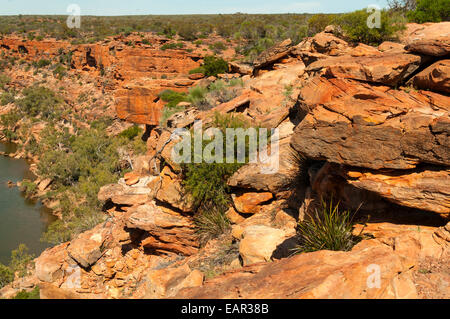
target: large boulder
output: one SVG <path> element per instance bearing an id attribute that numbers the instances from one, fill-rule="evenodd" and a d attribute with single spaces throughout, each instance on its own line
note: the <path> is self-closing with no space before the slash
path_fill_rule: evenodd
<path id="1" fill-rule="evenodd" d="M 450 60 L 447 59 L 436 62 L 424 70 L 417 74 L 408 82 L 412 85 L 417 88 L 450 94 Z"/>
<path id="2" fill-rule="evenodd" d="M 417 55 L 409 54 L 387 53 L 382 55 L 360 56 L 347 56 L 331 57 L 326 59 L 322 59 L 309 65 L 305 70 L 307 73 L 322 73 L 329 77 L 342 78 L 346 78 L 369 82 L 380 83 L 393 86 L 397 85 L 409 77 L 415 71 L 416 71 L 423 62 L 423 58 Z"/>
<path id="3" fill-rule="evenodd" d="M 343 173 L 349 183 L 355 187 L 375 193 L 388 200 L 400 205 L 434 212 L 444 214 L 449 214 L 450 210 L 450 173 L 450 169 L 444 170 L 438 170 L 431 168 L 423 168 L 419 170 L 407 171 L 402 174 L 395 172 L 360 172 L 349 169 L 345 169 Z"/>
<path id="4" fill-rule="evenodd" d="M 195 208 L 195 207 L 192 195 L 186 191 L 182 183 L 182 180 L 167 166 L 165 166 L 160 175 L 159 179 L 154 181 L 154 183 L 149 185 L 152 187 L 156 199 L 161 202 L 168 204 L 171 206 L 184 212 L 192 212 Z"/>
<path id="5" fill-rule="evenodd" d="M 414 28 L 414 31 L 406 35 L 403 40 L 406 44 L 405 49 L 408 51 L 427 55 L 431 56 L 442 57 L 446 56 L 450 54 L 450 22 L 443 22 L 439 23 L 429 23 L 418 26 Z"/>
<path id="6" fill-rule="evenodd" d="M 288 55 L 292 48 L 292 42 L 289 38 L 263 52 L 254 60 L 253 64 L 254 70 L 257 70 L 274 63 L 275 62 Z"/>
<path id="7" fill-rule="evenodd" d="M 147 275 L 146 282 L 146 293 L 144 297 L 146 299 L 153 299 L 168 298 L 174 296 L 180 290 L 184 288 L 199 287 L 203 284 L 204 275 L 199 270 L 191 270 L 187 263 L 182 266 L 151 270 Z"/>
<path id="8" fill-rule="evenodd" d="M 62 279 L 64 275 L 63 264 L 68 256 L 66 249 L 69 243 L 65 243 L 60 245 L 50 248 L 44 251 L 35 261 L 35 272 L 37 277 L 40 281 L 47 282 L 51 283 Z"/>
<path id="9" fill-rule="evenodd" d="M 450 211 L 450 194 L 448 187 L 450 180 L 450 171 L 433 167 L 424 167 L 408 170 L 386 170 L 378 171 L 327 163 L 318 172 L 313 181 L 313 188 L 316 193 L 323 196 L 330 194 L 337 196 L 344 205 L 353 209 L 359 208 L 374 211 L 382 211 L 390 209 L 389 202 L 407 207 L 434 212 L 446 216 Z"/>
<path id="10" fill-rule="evenodd" d="M 228 185 L 235 187 L 258 190 L 259 191 L 270 192 L 278 198 L 289 196 L 291 188 L 298 178 L 301 172 L 302 166 L 302 161 L 297 152 L 292 149 L 290 145 L 290 137 L 280 140 L 279 151 L 271 153 L 268 161 L 263 163 L 250 163 L 240 168 L 228 181 Z M 272 167 L 276 169 L 272 171 Z"/>
<path id="11" fill-rule="evenodd" d="M 109 233 L 107 228 L 103 228 L 103 225 L 100 225 L 88 231 L 81 234 L 75 239 L 71 241 L 67 249 L 69 256 L 79 264 L 82 268 L 87 268 L 95 264 L 102 256 L 106 249 L 110 239 Z"/>
<path id="12" fill-rule="evenodd" d="M 136 184 L 132 186 L 128 186 L 125 182 L 122 184 L 110 184 L 103 186 L 100 190 L 98 194 L 98 199 L 102 202 L 111 201 L 115 204 L 120 205 L 125 205 L 129 206 L 138 205 L 142 204 L 148 201 L 152 190 L 145 185 Z M 143 183 L 145 182 L 149 183 L 153 179 L 157 177 L 147 179 L 142 179 L 139 181 Z"/>
<path id="13" fill-rule="evenodd" d="M 253 214 L 258 213 L 262 205 L 270 201 L 273 197 L 272 193 L 268 192 L 247 192 L 242 194 L 232 194 L 233 202 L 235 208 L 239 213 L 248 214 Z"/>
<path id="14" fill-rule="evenodd" d="M 282 243 L 286 239 L 286 235 L 283 230 L 270 227 L 263 225 L 252 225 L 245 228 L 242 235 L 242 239 L 239 246 L 239 251 L 243 261 L 244 265 L 248 265 L 261 262 L 270 261 L 273 253 L 276 249 L 278 245 Z"/>
<path id="15" fill-rule="evenodd" d="M 292 54 L 296 55 L 300 55 L 304 52 L 317 53 L 326 55 L 331 56 L 336 56 L 346 54 L 350 49 L 350 48 L 347 42 L 337 37 L 330 33 L 326 32 L 321 32 L 310 38 L 306 38 L 293 48 Z"/>
<path id="16" fill-rule="evenodd" d="M 450 162 L 450 123 L 448 110 L 450 103 L 449 97 L 431 92 L 401 91 L 381 86 L 374 86 L 347 79 L 328 79 L 321 77 L 315 77 L 301 90 L 300 97 L 301 107 L 309 110 L 309 114 L 298 125 L 291 140 L 292 147 L 308 158 L 353 166 L 375 169 L 387 168 L 400 169 L 408 169 L 416 167 L 420 163 L 430 163 L 442 166 L 448 166 Z"/>

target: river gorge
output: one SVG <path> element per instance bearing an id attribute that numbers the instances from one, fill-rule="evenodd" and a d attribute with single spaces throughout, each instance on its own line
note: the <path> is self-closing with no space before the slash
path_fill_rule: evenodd
<path id="1" fill-rule="evenodd" d="M 17 187 L 9 187 L 8 182 L 16 183 L 26 178 L 30 179 L 34 176 L 29 169 L 29 165 L 25 160 L 12 158 L 0 155 L 0 258 L 0 262 L 4 264 L 8 263 L 10 258 L 11 250 L 16 249 L 21 242 L 26 245 L 32 254 L 38 256 L 49 245 L 40 241 L 41 236 L 48 226 L 54 219 L 49 210 L 40 203 L 26 199 Z M 0 143 L 0 151 L 10 153 L 15 151 L 15 146 L 12 144 L 4 144 Z"/>

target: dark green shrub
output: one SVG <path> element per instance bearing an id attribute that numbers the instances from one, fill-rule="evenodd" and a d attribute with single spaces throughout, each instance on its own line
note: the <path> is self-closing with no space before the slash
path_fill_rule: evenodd
<path id="1" fill-rule="evenodd" d="M 62 99 L 58 96 L 51 90 L 45 87 L 39 86 L 33 86 L 23 90 L 24 97 L 16 101 L 16 103 L 23 112 L 31 116 L 36 116 L 40 115 L 46 118 L 51 118 L 55 116 L 60 110 L 60 104 L 62 104 Z"/>
<path id="2" fill-rule="evenodd" d="M 203 63 L 201 67 L 195 69 L 190 71 L 189 73 L 202 73 L 206 75 L 207 76 L 216 76 L 219 74 L 228 72 L 228 64 L 226 61 L 219 57 L 213 56 L 206 56 Z"/>
<path id="3" fill-rule="evenodd" d="M 30 197 L 36 192 L 37 186 L 36 184 L 29 180 L 23 180 L 21 183 L 20 190 L 25 193 L 26 198 L 27 197 Z"/>
<path id="4" fill-rule="evenodd" d="M 197 30 L 194 23 L 190 22 L 184 22 L 186 23 L 182 23 L 178 28 L 178 35 L 182 37 L 183 39 L 187 41 L 191 41 L 197 39 Z"/>
<path id="5" fill-rule="evenodd" d="M 14 280 L 14 274 L 12 270 L 7 266 L 6 266 L 1 263 L 0 264 L 0 289 L 2 288 Z"/>
<path id="6" fill-rule="evenodd" d="M 0 263 L 0 289 L 14 280 L 14 274 L 17 273 L 20 278 L 28 274 L 27 270 L 28 266 L 33 260 L 34 256 L 29 254 L 27 246 L 23 244 L 20 244 L 17 249 L 13 250 L 11 253 L 11 260 L 9 265 L 7 266 Z"/>
<path id="7" fill-rule="evenodd" d="M 183 164 L 184 184 L 187 191 L 193 196 L 194 204 L 199 208 L 195 218 L 197 230 L 201 239 L 205 240 L 216 237 L 221 234 L 229 228 L 229 222 L 225 215 L 225 213 L 229 206 L 231 199 L 229 192 L 230 190 L 227 181 L 244 163 L 233 162 L 227 164 L 225 159 L 226 153 L 224 157 L 223 163 L 206 163 L 204 157 L 202 163 L 191 163 Z M 218 128 L 224 133 L 227 128 L 248 128 L 249 124 L 246 120 L 238 115 L 230 114 L 223 115 L 216 112 L 212 127 Z M 211 141 L 204 141 L 204 148 Z M 248 153 L 248 141 L 246 141 L 246 153 Z M 237 138 L 234 142 L 235 151 L 237 146 Z M 226 149 L 226 141 L 223 141 L 223 148 Z M 248 160 L 248 154 L 246 154 L 246 160 Z M 193 149 L 192 154 L 195 154 Z"/>
<path id="8" fill-rule="evenodd" d="M 27 268 L 28 266 L 32 261 L 34 257 L 33 255 L 29 254 L 29 250 L 27 246 L 24 244 L 20 244 L 17 249 L 13 250 L 11 253 L 11 259 L 9 267 L 13 270 L 14 273 L 19 273 L 17 274 L 21 277 L 27 275 Z"/>
<path id="9" fill-rule="evenodd" d="M 59 64 L 58 64 L 53 71 L 53 75 L 61 79 L 67 74 L 67 70 L 66 69 L 63 65 Z"/>
<path id="10" fill-rule="evenodd" d="M 0 98 L 0 103 L 1 105 L 5 105 L 11 103 L 13 103 L 15 101 L 15 97 L 14 92 L 6 92 L 2 94 Z"/>
<path id="11" fill-rule="evenodd" d="M 171 90 L 164 90 L 159 94 L 159 98 L 165 102 L 167 102 L 166 106 L 169 107 L 174 107 L 181 102 L 186 101 L 187 97 L 186 93 L 182 92 L 178 92 Z"/>
<path id="12" fill-rule="evenodd" d="M 308 19 L 308 23 L 307 27 L 308 31 L 308 36 L 312 36 L 324 30 L 326 26 L 333 24 L 334 16 L 335 15 L 325 14 L 315 14 L 310 18 Z"/>
<path id="13" fill-rule="evenodd" d="M 34 67 L 36 67 L 38 69 L 45 67 L 51 64 L 51 61 L 46 59 L 42 59 L 40 60 L 32 63 Z"/>
<path id="14" fill-rule="evenodd" d="M 221 42 L 216 42 L 212 44 L 208 47 L 217 54 L 227 49 L 227 47 L 225 43 Z"/>
<path id="15" fill-rule="evenodd" d="M 450 0 L 418 0 L 417 2 L 416 9 L 407 13 L 407 16 L 410 21 L 418 23 L 433 22 L 449 21 L 450 17 Z"/>
<path id="16" fill-rule="evenodd" d="M 5 85 L 9 83 L 11 80 L 11 78 L 5 74 L 1 73 L 0 74 L 0 89 L 4 90 L 5 89 Z"/>
<path id="17" fill-rule="evenodd" d="M 349 210 L 343 211 L 339 209 L 339 203 L 334 206 L 332 200 L 328 203 L 322 200 L 322 205 L 320 209 L 316 209 L 314 215 L 302 222 L 299 222 L 297 229 L 298 246 L 294 250 L 296 253 L 309 252 L 321 250 L 348 251 L 358 242 L 359 238 L 352 234 L 353 226 L 352 222 L 353 216 Z"/>
<path id="18" fill-rule="evenodd" d="M 101 211 L 102 204 L 97 197 L 99 191 L 102 186 L 116 182 L 129 166 L 127 154 L 139 154 L 145 151 L 145 143 L 139 138 L 134 138 L 131 143 L 129 138 L 122 136 L 112 137 L 107 135 L 105 124 L 98 122 L 91 124 L 91 128 L 78 130 L 76 135 L 69 134 L 67 130 L 60 131 L 49 125 L 44 129 L 37 153 L 40 159 L 38 166 L 38 174 L 43 177 L 53 179 L 52 191 L 48 196 L 53 199 L 58 199 L 62 218 L 51 224 L 43 236 L 43 240 L 56 244 L 70 239 L 77 234 L 93 227 L 104 220 L 105 216 Z"/>
<path id="19" fill-rule="evenodd" d="M 40 292 L 39 287 L 35 287 L 34 289 L 29 292 L 23 290 L 17 293 L 16 296 L 13 297 L 13 299 L 40 299 Z"/>
<path id="20" fill-rule="evenodd" d="M 138 126 L 136 125 L 134 125 L 123 131 L 119 134 L 120 137 L 124 137 L 130 140 L 132 140 L 136 137 L 142 133 L 142 129 Z"/>
<path id="21" fill-rule="evenodd" d="M 161 46 L 161 50 L 172 49 L 182 49 L 184 46 L 185 45 L 181 42 L 177 43 L 167 43 Z"/>
<path id="22" fill-rule="evenodd" d="M 336 18 L 335 23 L 341 27 L 349 41 L 354 42 L 359 42 L 371 45 L 377 45 L 388 40 L 395 40 L 397 32 L 405 28 L 405 21 L 400 14 L 392 11 L 382 10 L 381 13 L 381 24 L 380 28 L 369 28 L 367 24 L 367 19 L 371 13 L 370 13 L 365 10 L 360 10 L 342 15 Z"/>

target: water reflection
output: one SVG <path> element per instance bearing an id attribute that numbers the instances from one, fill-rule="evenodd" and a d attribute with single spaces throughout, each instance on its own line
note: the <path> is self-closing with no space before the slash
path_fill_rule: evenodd
<path id="1" fill-rule="evenodd" d="M 0 262 L 5 263 L 9 262 L 10 254 L 11 250 L 15 249 L 21 243 L 27 244 L 31 252 L 37 256 L 50 245 L 41 242 L 40 238 L 42 234 L 46 230 L 48 226 L 55 218 L 48 209 L 39 202 L 36 202 L 26 199 L 17 187 L 8 188 L 8 182 L 17 183 L 25 178 L 32 179 L 33 175 L 27 162 L 21 159 L 15 159 L 4 156 L 0 156 Z M 15 145 L 11 144 L 0 143 L 0 151 L 9 153 L 17 151 Z"/>

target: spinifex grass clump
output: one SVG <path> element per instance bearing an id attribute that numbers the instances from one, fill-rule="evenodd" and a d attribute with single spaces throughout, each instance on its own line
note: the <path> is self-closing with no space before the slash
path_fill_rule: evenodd
<path id="1" fill-rule="evenodd" d="M 294 250 L 296 253 L 309 252 L 321 250 L 348 251 L 358 242 L 359 236 L 352 235 L 353 224 L 352 222 L 354 214 L 347 210 L 343 211 L 339 209 L 339 202 L 334 206 L 332 200 L 328 203 L 322 200 L 322 206 L 315 210 L 315 214 L 310 219 L 299 223 L 297 229 L 297 235 L 299 242 L 298 246 Z"/>

